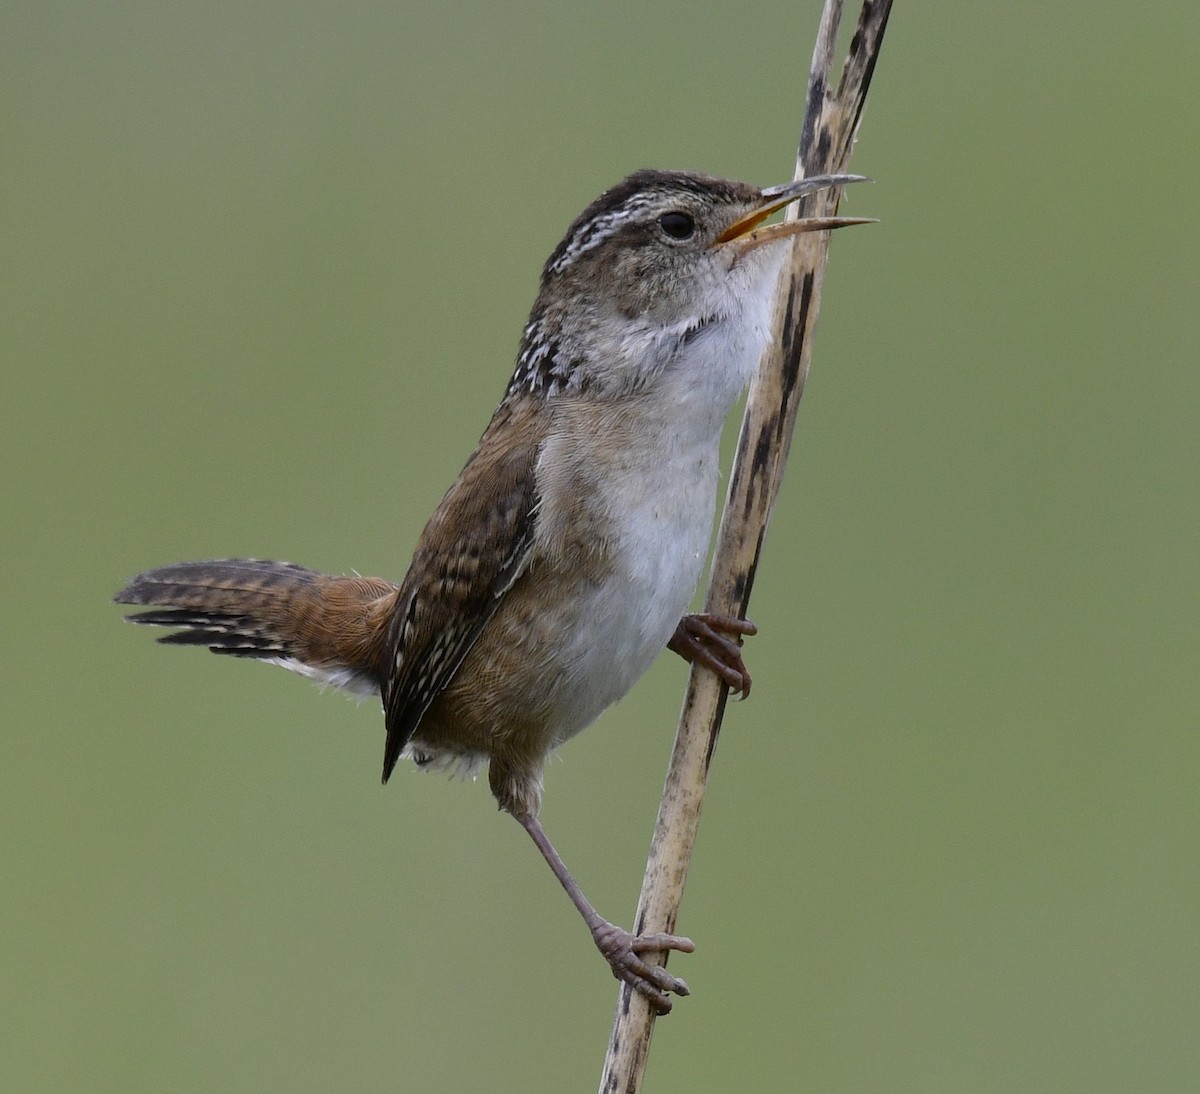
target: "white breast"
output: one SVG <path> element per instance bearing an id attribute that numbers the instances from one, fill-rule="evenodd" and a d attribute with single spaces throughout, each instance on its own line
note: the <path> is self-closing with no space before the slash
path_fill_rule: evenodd
<path id="1" fill-rule="evenodd" d="M 560 656 L 566 684 L 559 697 L 556 740 L 562 741 L 579 731 L 631 688 L 668 642 L 692 598 L 703 567 L 712 528 L 717 491 L 720 434 L 727 413 L 756 366 L 764 339 L 763 321 L 714 323 L 676 355 L 647 391 L 602 405 L 590 399 L 564 403 L 560 424 L 544 444 L 538 480 L 544 492 L 540 524 L 548 538 L 561 534 L 552 515 L 574 511 L 574 519 L 602 539 L 608 565 L 604 579 L 581 585 L 564 610 Z"/>

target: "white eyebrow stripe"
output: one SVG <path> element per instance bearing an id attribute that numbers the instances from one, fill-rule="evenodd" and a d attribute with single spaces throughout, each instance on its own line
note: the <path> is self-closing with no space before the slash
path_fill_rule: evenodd
<path id="1" fill-rule="evenodd" d="M 660 192 L 635 194 L 614 209 L 579 225 L 556 260 L 549 267 L 550 272 L 561 272 L 581 255 L 593 249 L 612 236 L 631 220 L 636 218 L 647 209 L 662 202 L 664 195 Z"/>

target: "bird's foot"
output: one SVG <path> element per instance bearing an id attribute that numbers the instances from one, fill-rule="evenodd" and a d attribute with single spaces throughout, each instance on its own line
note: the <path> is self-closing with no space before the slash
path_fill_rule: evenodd
<path id="1" fill-rule="evenodd" d="M 667 991 L 683 997 L 690 993 L 686 981 L 670 974 L 664 966 L 647 962 L 642 955 L 673 950 L 686 953 L 694 952 L 695 944 L 689 938 L 660 933 L 636 935 L 602 919 L 598 924 L 592 927 L 592 935 L 598 949 L 608 962 L 615 977 L 645 996 L 660 1016 L 670 1012 L 673 1004 L 667 997 Z"/>
<path id="2" fill-rule="evenodd" d="M 757 633 L 756 625 L 745 619 L 707 613 L 685 615 L 681 619 L 674 634 L 668 644 L 669 648 L 691 663 L 698 664 L 710 670 L 744 699 L 750 692 L 751 678 L 742 657 L 740 639 Z"/>

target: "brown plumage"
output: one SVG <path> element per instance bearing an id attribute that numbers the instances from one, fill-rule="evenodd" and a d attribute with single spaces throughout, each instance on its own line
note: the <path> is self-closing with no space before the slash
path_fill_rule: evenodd
<path id="1" fill-rule="evenodd" d="M 219 654 L 296 663 L 310 667 L 313 674 L 345 675 L 344 687 L 377 688 L 377 667 L 387 620 L 394 610 L 397 585 L 379 579 L 329 576 L 292 563 L 245 559 L 231 559 L 177 564 L 141 573 L 114 598 L 121 604 L 170 605 L 163 609 L 135 614 L 128 618 L 137 623 L 183 628 L 158 640 L 164 644 L 203 645 Z"/>
<path id="2" fill-rule="evenodd" d="M 534 467 L 542 434 L 543 404 L 522 401 L 502 404 L 461 473 L 434 512 L 420 538 L 380 652 L 379 672 L 387 735 L 382 779 L 386 782 L 402 752 L 416 733 L 419 756 L 474 757 L 491 756 L 493 742 L 504 734 L 500 708 L 525 710 L 527 703 L 505 704 L 492 685 L 510 628 L 505 622 L 519 612 L 520 590 L 512 587 L 523 580 L 534 550 L 534 530 L 537 501 Z M 539 768 L 545 754 L 526 757 L 526 765 Z M 485 628 L 499 610 L 503 617 L 484 634 Z M 462 680 L 483 682 L 463 687 Z"/>
<path id="3" fill-rule="evenodd" d="M 640 172 L 600 197 L 575 221 L 548 261 L 507 392 L 475 450 L 423 530 L 404 581 L 329 576 L 289 563 L 238 559 L 173 565 L 141 574 L 115 597 L 119 603 L 156 606 L 130 619 L 176 629 L 160 641 L 272 662 L 327 683 L 381 696 L 385 718 L 384 782 L 403 753 L 425 766 L 488 766 L 489 784 L 499 804 L 525 827 L 575 904 L 614 972 L 666 1012 L 668 991 L 687 993 L 686 984 L 641 956 L 644 952 L 692 948 L 689 940 L 659 935 L 636 937 L 600 918 L 562 863 L 537 819 L 547 755 L 623 696 L 665 646 L 710 669 L 745 695 L 751 685 L 737 645 L 754 627 L 746 621 L 684 615 L 704 562 L 714 509 L 723 419 L 756 365 L 766 333 L 779 252 L 766 245 L 797 231 L 837 227 L 835 219 L 758 228 L 766 215 L 810 191 L 852 180 L 833 176 L 765 191 L 743 183 L 681 173 Z"/>

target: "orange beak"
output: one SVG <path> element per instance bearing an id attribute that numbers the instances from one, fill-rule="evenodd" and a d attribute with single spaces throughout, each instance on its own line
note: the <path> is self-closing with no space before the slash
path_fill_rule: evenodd
<path id="1" fill-rule="evenodd" d="M 852 225 L 876 222 L 876 218 L 830 217 L 803 218 L 758 228 L 760 224 L 772 214 L 804 196 L 825 189 L 868 180 L 861 176 L 846 174 L 816 176 L 762 191 L 762 204 L 757 208 L 734 223 L 717 237 L 713 246 L 739 241 L 743 253 L 764 244 L 805 232 L 829 230 Z"/>

